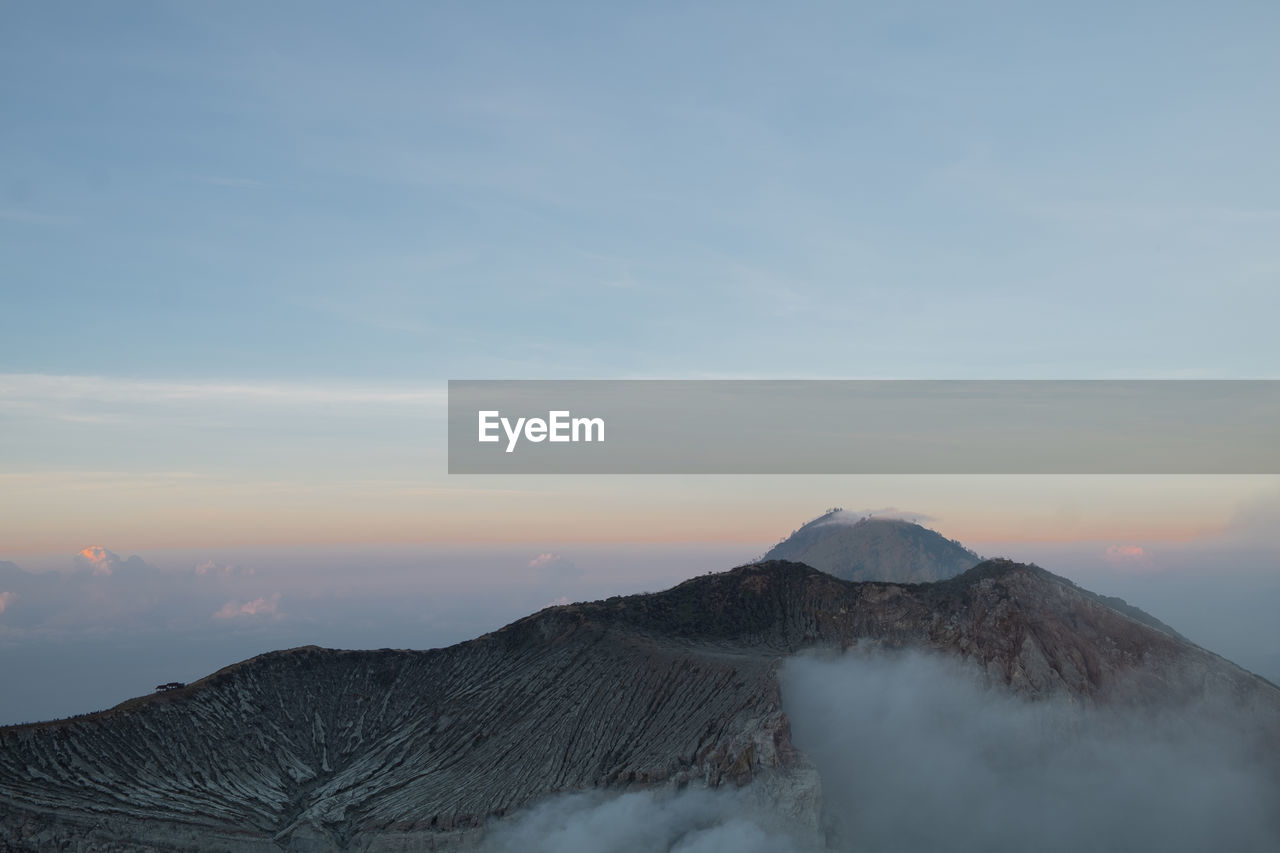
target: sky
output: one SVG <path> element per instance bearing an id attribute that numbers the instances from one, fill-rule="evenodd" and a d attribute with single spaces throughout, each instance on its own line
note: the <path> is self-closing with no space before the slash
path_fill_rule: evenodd
<path id="1" fill-rule="evenodd" d="M 755 555 L 828 506 L 906 508 L 969 544 L 1086 542 L 1089 566 L 1114 547 L 1195 551 L 1233 540 L 1242 518 L 1273 519 L 1280 477 L 462 477 L 445 473 L 445 391 L 448 378 L 1280 378 L 1280 164 L 1277 159 L 1280 7 L 1273 3 L 791 3 L 649 3 L 215 4 L 51 2 L 0 6 L 0 562 L 73 576 L 81 549 L 98 547 L 186 577 L 208 559 L 291 572 L 292 586 L 210 594 L 206 630 L 223 604 L 247 602 L 311 585 L 337 595 L 339 570 L 297 575 L 311 554 L 385 545 L 416 546 L 423 562 L 445 559 L 455 546 L 520 547 L 512 570 L 495 555 L 471 591 L 499 588 L 541 554 L 614 544 L 589 562 L 624 590 L 679 574 L 630 564 L 633 544 Z M 0 615 L 11 643 L 23 598 L 11 598 Z M 1256 546 L 1250 564 L 1276 565 L 1277 548 Z M 667 557 L 681 571 L 703 571 L 706 558 Z M 395 562 L 360 554 L 394 578 Z"/>

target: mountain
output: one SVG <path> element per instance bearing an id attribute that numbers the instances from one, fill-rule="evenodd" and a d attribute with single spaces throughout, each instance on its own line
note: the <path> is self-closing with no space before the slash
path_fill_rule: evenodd
<path id="1" fill-rule="evenodd" d="M 835 507 L 799 528 L 765 555 L 764 560 L 785 560 L 803 563 L 840 578 L 852 581 L 883 581 L 901 583 L 935 582 L 956 576 L 982 562 L 981 557 L 961 544 L 919 524 L 905 520 L 870 516 L 857 517 Z M 1102 603 L 1136 620 L 1180 639 L 1186 639 L 1165 623 L 1118 597 L 1096 596 Z"/>
<path id="2" fill-rule="evenodd" d="M 856 517 L 840 509 L 833 509 L 804 525 L 768 552 L 763 559 L 801 562 L 845 580 L 858 581 L 885 581 L 903 583 L 940 581 L 958 575 L 981 562 L 981 557 L 960 544 L 916 523 L 904 520 L 873 517 Z"/>
<path id="3" fill-rule="evenodd" d="M 1034 566 L 990 560 L 950 580 L 932 584 L 851 583 L 794 562 L 768 561 L 690 580 L 663 592 L 551 607 L 477 639 L 434 651 L 338 651 L 309 647 L 259 655 L 180 689 L 132 700 L 107 712 L 61 721 L 0 729 L 0 849 L 189 850 L 467 849 L 483 837 L 485 824 L 556 792 L 746 786 L 793 820 L 817 826 L 822 783 L 809 759 L 794 747 L 779 685 L 778 670 L 787 657 L 805 649 L 923 649 L 966 661 L 990 683 L 1027 698 L 1066 697 L 1074 706 L 1168 704 L 1217 695 L 1280 720 L 1280 689 L 1204 650 L 1133 619 L 1071 583 Z"/>

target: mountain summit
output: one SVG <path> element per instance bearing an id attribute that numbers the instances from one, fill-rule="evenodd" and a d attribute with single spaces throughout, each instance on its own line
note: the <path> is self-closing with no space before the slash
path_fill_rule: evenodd
<path id="1" fill-rule="evenodd" d="M 800 562 L 842 579 L 858 582 L 875 581 L 902 583 L 935 582 L 956 576 L 981 563 L 980 557 L 960 544 L 912 521 L 870 516 L 858 517 L 841 509 L 834 509 L 805 524 L 768 552 L 764 559 Z"/>

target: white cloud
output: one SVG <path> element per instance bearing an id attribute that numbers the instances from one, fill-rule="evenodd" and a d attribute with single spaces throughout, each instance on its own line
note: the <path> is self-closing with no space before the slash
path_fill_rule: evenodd
<path id="1" fill-rule="evenodd" d="M 1150 571 L 1157 568 L 1153 562 L 1150 554 L 1142 546 L 1134 544 L 1115 544 L 1107 547 L 1103 554 L 1104 560 L 1115 568 L 1134 571 Z"/>
<path id="2" fill-rule="evenodd" d="M 220 563 L 214 560 L 210 559 L 196 565 L 192 570 L 195 575 L 203 577 L 239 577 L 252 576 L 256 574 L 256 570 L 251 567 L 247 568 L 238 564 L 232 564 Z"/>
<path id="3" fill-rule="evenodd" d="M 93 575 L 105 577 L 113 576 L 123 569 L 130 570 L 137 570 L 151 568 L 145 561 L 135 555 L 125 559 L 99 545 L 83 548 L 75 557 L 75 563 L 79 568 L 89 570 Z"/>
<path id="4" fill-rule="evenodd" d="M 813 759 L 821 776 L 823 808 L 830 838 L 845 840 L 839 849 L 896 850 L 1075 851 L 1103 846 L 1118 850 L 1275 850 L 1277 781 L 1264 745 L 1277 720 L 1273 712 L 1233 705 L 1230 696 L 1171 701 L 1166 705 L 1084 705 L 1061 696 L 1028 702 L 999 686 L 988 686 L 980 663 L 914 652 L 895 655 L 848 655 L 832 660 L 801 656 L 789 659 L 782 670 L 783 700 L 795 745 Z"/>
<path id="5" fill-rule="evenodd" d="M 541 575 L 560 578 L 572 578 L 581 576 L 582 572 L 573 561 L 557 553 L 547 552 L 536 556 L 528 562 L 528 567 Z"/>
<path id="6" fill-rule="evenodd" d="M 927 514 L 905 510 L 901 510 L 895 507 L 885 507 L 880 509 L 847 510 L 841 509 L 833 513 L 824 523 L 849 524 L 854 524 L 866 517 L 881 519 L 892 519 L 913 521 L 918 523 L 933 522 L 938 519 Z"/>
<path id="7" fill-rule="evenodd" d="M 17 594 L 12 592 L 5 591 L 0 593 L 0 614 L 4 613 L 8 606 L 17 598 Z"/>
<path id="8" fill-rule="evenodd" d="M 757 792 L 750 788 L 713 791 L 696 787 L 675 793 L 659 791 L 630 792 L 615 796 L 597 792 L 554 796 L 506 820 L 490 824 L 480 848 L 484 853 L 585 853 L 617 853 L 658 850 L 680 853 L 709 853 L 726 850 L 745 853 L 797 853 L 821 849 L 816 838 L 805 837 L 811 834 L 775 815 L 756 797 Z"/>
<path id="9" fill-rule="evenodd" d="M 214 619 L 231 619 L 247 617 L 276 617 L 280 615 L 278 608 L 280 593 L 275 593 L 268 597 L 261 597 L 242 603 L 236 600 L 228 601 L 224 606 L 212 615 Z"/>

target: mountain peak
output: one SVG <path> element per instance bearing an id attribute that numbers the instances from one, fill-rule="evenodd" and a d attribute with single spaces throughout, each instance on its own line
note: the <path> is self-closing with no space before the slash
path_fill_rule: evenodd
<path id="1" fill-rule="evenodd" d="M 928 528 L 904 518 L 857 514 L 836 508 L 803 525 L 765 555 L 765 560 L 788 560 L 802 562 L 829 574 L 851 581 L 932 582 L 953 577 L 979 564 L 982 560 L 976 553 Z"/>

